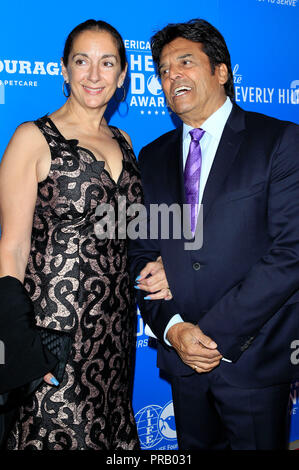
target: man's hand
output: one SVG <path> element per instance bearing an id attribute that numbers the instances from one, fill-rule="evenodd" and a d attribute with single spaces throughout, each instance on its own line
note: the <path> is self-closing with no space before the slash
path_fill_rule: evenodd
<path id="1" fill-rule="evenodd" d="M 134 287 L 150 293 L 150 295 L 146 297 L 150 300 L 154 300 L 161 299 L 170 300 L 172 297 L 169 287 L 165 272 L 164 267 L 161 256 L 159 256 L 156 261 L 147 263 L 136 279 L 137 285 Z"/>
<path id="2" fill-rule="evenodd" d="M 217 344 L 210 338 L 203 333 L 198 326 L 192 324 L 187 322 L 182 322 L 174 325 L 170 328 L 167 334 L 167 339 L 175 349 L 185 364 L 189 366 L 199 373 L 208 372 L 218 366 L 222 357 L 222 356 L 217 349 Z"/>

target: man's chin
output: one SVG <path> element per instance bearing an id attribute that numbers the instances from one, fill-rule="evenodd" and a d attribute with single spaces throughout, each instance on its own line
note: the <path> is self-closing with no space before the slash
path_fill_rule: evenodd
<path id="1" fill-rule="evenodd" d="M 172 112 L 176 114 L 179 117 L 183 116 L 184 114 L 188 113 L 188 108 L 184 106 L 176 105 L 168 105 Z"/>

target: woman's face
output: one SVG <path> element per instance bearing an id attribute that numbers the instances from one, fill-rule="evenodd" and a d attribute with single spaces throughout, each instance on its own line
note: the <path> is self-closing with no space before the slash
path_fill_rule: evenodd
<path id="1" fill-rule="evenodd" d="M 121 65 L 118 51 L 115 40 L 111 34 L 106 31 L 88 30 L 79 34 L 75 39 L 69 55 L 67 68 L 62 63 L 62 72 L 65 80 L 70 83 L 71 91 L 71 99 L 77 101 L 83 108 L 99 108 L 106 107 L 117 87 L 121 86 L 125 78 L 126 70 L 121 71 Z"/>

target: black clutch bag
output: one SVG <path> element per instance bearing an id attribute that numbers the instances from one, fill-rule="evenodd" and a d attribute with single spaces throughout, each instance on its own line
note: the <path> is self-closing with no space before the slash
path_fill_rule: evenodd
<path id="1" fill-rule="evenodd" d="M 59 382 L 61 382 L 63 378 L 65 368 L 69 355 L 71 348 L 71 336 L 67 333 L 49 329 L 47 328 L 37 327 L 40 335 L 43 346 L 47 348 L 58 360 L 58 361 L 54 369 L 50 371 Z"/>
<path id="2" fill-rule="evenodd" d="M 0 412 L 0 446 L 9 429 L 8 422 L 15 414 L 18 407 L 23 404 L 25 399 L 39 387 L 45 374 L 52 372 L 56 379 L 61 382 L 71 346 L 71 338 L 69 334 L 63 332 L 37 327 L 34 322 L 33 304 L 24 286 L 18 279 L 11 276 L 0 277 Z"/>
<path id="3" fill-rule="evenodd" d="M 36 326 L 34 320 L 34 308 L 31 300 L 24 286 L 18 279 L 11 276 L 0 277 L 0 339 L 4 355 L 0 355 L 0 405 L 5 403 L 10 394 L 14 395 L 16 390 L 21 390 L 21 395 L 28 395 L 42 382 L 45 374 L 52 372 L 58 381 L 62 380 L 64 370 L 71 347 L 71 336 L 67 333 Z"/>

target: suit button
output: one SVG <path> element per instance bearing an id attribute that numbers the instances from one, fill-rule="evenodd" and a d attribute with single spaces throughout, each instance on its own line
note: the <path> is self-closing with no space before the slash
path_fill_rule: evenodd
<path id="1" fill-rule="evenodd" d="M 200 263 L 199 262 L 195 262 L 194 264 L 193 262 L 193 268 L 196 272 L 197 271 L 200 269 Z"/>

